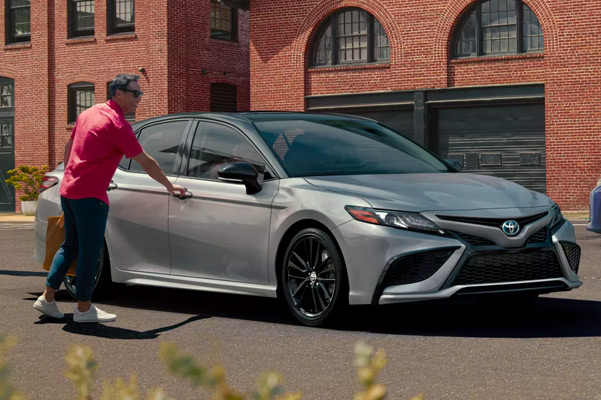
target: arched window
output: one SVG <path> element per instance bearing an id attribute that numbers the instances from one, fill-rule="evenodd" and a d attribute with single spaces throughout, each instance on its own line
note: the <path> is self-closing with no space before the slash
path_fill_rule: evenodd
<path id="1" fill-rule="evenodd" d="M 84 111 L 94 105 L 94 83 L 88 82 L 78 82 L 80 83 L 75 83 L 68 86 L 68 122 L 71 123 L 75 122 L 78 116 Z"/>
<path id="2" fill-rule="evenodd" d="M 356 64 L 380 62 L 388 62 L 390 58 L 390 48 L 388 38 L 380 22 L 366 11 L 356 8 L 346 8 L 333 13 L 320 27 L 312 45 L 310 66 L 323 66 L 345 64 Z"/>
<path id="3" fill-rule="evenodd" d="M 452 57 L 472 57 L 494 55 L 540 52 L 544 51 L 544 43 L 542 29 L 538 19 L 529 7 L 520 0 L 487 0 L 479 2 L 467 12 L 460 25 L 459 24 L 452 43 Z"/>

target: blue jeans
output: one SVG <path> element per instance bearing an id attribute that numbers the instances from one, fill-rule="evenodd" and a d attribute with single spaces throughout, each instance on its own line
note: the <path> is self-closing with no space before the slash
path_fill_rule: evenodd
<path id="1" fill-rule="evenodd" d="M 105 231 L 109 207 L 106 203 L 96 198 L 70 199 L 61 196 L 61 203 L 64 214 L 65 228 L 65 240 L 55 256 L 47 278 L 46 285 L 54 289 L 58 290 L 75 258 L 77 258 L 76 279 L 76 296 L 78 301 L 90 301 L 92 293 L 94 281 L 96 275 L 100 253 L 103 248 Z"/>

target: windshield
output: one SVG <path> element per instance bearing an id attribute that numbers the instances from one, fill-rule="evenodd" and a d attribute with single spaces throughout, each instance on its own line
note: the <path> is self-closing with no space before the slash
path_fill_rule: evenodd
<path id="1" fill-rule="evenodd" d="M 290 177 L 336 175 L 398 174 L 451 172 L 444 163 L 424 149 L 397 133 L 374 122 L 348 119 L 343 117 L 325 116 L 311 116 L 311 120 L 301 119 L 254 121 L 262 137 L 280 161 Z"/>

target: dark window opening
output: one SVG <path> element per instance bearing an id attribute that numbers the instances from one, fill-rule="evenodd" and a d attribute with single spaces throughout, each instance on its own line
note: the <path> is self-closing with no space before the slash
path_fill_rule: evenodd
<path id="1" fill-rule="evenodd" d="M 380 22 L 367 12 L 357 8 L 347 8 L 334 13 L 322 24 L 314 40 L 311 61 L 311 66 L 325 66 L 329 65 L 386 62 L 390 61 L 390 46 L 388 38 L 384 29 Z"/>
<path id="2" fill-rule="evenodd" d="M 6 22 L 5 26 L 6 32 L 6 44 L 26 42 L 29 42 L 31 38 L 31 29 L 30 0 L 6 0 Z"/>
<path id="3" fill-rule="evenodd" d="M 107 14 L 108 34 L 128 33 L 135 32 L 135 7 L 134 0 L 107 0 Z"/>
<path id="4" fill-rule="evenodd" d="M 481 56 L 540 52 L 544 51 L 544 43 L 542 29 L 538 19 L 529 7 L 520 0 L 486 0 L 479 3 L 468 12 L 455 35 L 453 43 L 453 57 L 474 57 Z"/>
<path id="5" fill-rule="evenodd" d="M 166 175 L 177 175 L 179 171 L 174 171 L 176 157 L 180 144 L 182 138 L 188 124 L 188 120 L 179 120 L 156 124 L 143 128 L 138 138 L 138 140 L 145 152 L 155 159 L 164 171 Z M 135 172 L 144 172 L 144 169 L 136 162 L 132 162 L 130 166 L 129 170 Z"/>
<path id="6" fill-rule="evenodd" d="M 245 162 L 251 165 L 257 171 L 259 181 L 270 178 L 274 175 L 266 171 L 265 161 L 249 141 L 236 130 L 220 124 L 205 122 L 201 121 L 198 125 L 191 147 L 189 160 L 187 170 L 187 176 L 213 180 L 218 180 L 218 170 L 221 165 L 232 162 Z"/>
<path id="7" fill-rule="evenodd" d="M 220 4 L 217 0 L 211 0 L 210 5 L 210 16 L 211 38 L 216 39 L 230 41 L 237 41 L 237 29 L 238 23 L 237 18 L 238 10 L 234 8 Z"/>
<path id="8" fill-rule="evenodd" d="M 95 8 L 94 0 L 69 0 L 68 19 L 68 26 L 69 24 L 68 35 L 69 38 L 77 37 L 92 36 L 94 35 L 94 22 Z"/>
<path id="9" fill-rule="evenodd" d="M 223 83 L 212 83 L 211 86 L 211 102 L 210 106 L 212 111 L 219 112 L 237 112 L 237 87 L 235 86 Z"/>
<path id="10" fill-rule="evenodd" d="M 75 122 L 81 113 L 94 105 L 94 84 L 89 82 L 83 82 L 79 83 L 68 85 L 68 122 L 71 123 Z"/>

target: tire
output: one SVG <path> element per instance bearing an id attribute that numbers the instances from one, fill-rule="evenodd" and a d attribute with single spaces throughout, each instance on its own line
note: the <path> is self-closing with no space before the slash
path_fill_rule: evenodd
<path id="1" fill-rule="evenodd" d="M 334 320 L 336 316 L 340 316 L 348 304 L 348 284 L 345 266 L 340 252 L 334 240 L 323 230 L 315 228 L 306 228 L 297 233 L 288 243 L 281 269 L 281 282 L 283 296 L 292 314 L 302 323 L 309 326 L 318 326 Z"/>
<path id="2" fill-rule="evenodd" d="M 106 297 L 113 285 L 111 278 L 109 257 L 107 248 L 105 244 L 98 260 L 97 269 L 97 273 L 94 280 L 92 292 L 93 299 L 103 298 Z M 76 300 L 76 289 L 77 277 L 65 276 L 63 283 L 68 294 Z"/>

